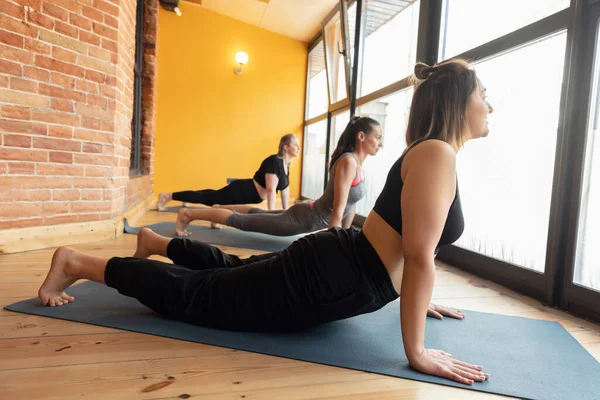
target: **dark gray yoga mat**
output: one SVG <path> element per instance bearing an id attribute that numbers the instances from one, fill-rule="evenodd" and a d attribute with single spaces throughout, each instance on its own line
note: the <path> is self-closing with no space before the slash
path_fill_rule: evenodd
<path id="1" fill-rule="evenodd" d="M 166 209 L 159 212 L 166 212 L 177 213 L 181 208 L 194 209 L 206 209 L 209 207 L 195 206 L 189 206 L 185 207 L 181 206 L 172 206 L 170 207 L 166 207 Z"/>
<path id="2" fill-rule="evenodd" d="M 398 302 L 393 302 L 377 312 L 327 324 L 303 332 L 282 334 L 229 332 L 205 328 L 166 319 L 154 313 L 135 300 L 121 295 L 114 289 L 92 282 L 84 282 L 69 289 L 68 293 L 76 297 L 74 302 L 60 307 L 43 307 L 37 297 L 7 306 L 7 310 L 74 321 L 277 356 L 474 390 L 531 399 L 576 399 L 580 400 L 597 399 L 600 379 L 600 365 L 559 323 L 468 311 L 463 321 L 446 318 L 442 321 L 428 318 L 426 332 L 426 347 L 446 350 L 456 358 L 475 364 L 481 364 L 491 376 L 490 380 L 470 387 L 447 380 L 419 373 L 409 368 L 403 349 L 400 331 Z"/>
<path id="3" fill-rule="evenodd" d="M 271 252 L 281 251 L 290 245 L 301 236 L 290 236 L 282 237 L 253 232 L 247 232 L 228 228 L 218 229 L 214 229 L 204 226 L 189 225 L 187 229 L 193 235 L 186 237 L 189 238 L 211 244 L 253 249 Z M 175 237 L 175 224 L 172 222 L 164 222 L 145 226 L 161 235 L 169 237 Z M 125 219 L 125 232 L 131 234 L 137 234 L 142 227 L 131 227 Z"/>

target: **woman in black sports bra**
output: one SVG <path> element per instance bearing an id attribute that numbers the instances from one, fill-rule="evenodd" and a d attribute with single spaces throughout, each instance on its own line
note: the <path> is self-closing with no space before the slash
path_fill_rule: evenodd
<path id="1" fill-rule="evenodd" d="M 217 205 L 257 204 L 267 199 L 269 211 L 276 208 L 276 192 L 280 191 L 283 209 L 288 209 L 289 193 L 289 168 L 292 158 L 297 157 L 300 149 L 298 140 L 294 134 L 286 134 L 280 140 L 278 153 L 265 158 L 252 179 L 238 179 L 218 190 L 208 189 L 193 191 L 182 191 L 170 193 L 160 193 L 157 205 L 157 211 L 164 211 L 167 203 L 172 200 L 180 201 L 186 203 L 196 203 L 210 206 Z"/>
<path id="2" fill-rule="evenodd" d="M 187 239 L 163 237 L 146 228 L 139 232 L 137 250 L 132 258 L 113 257 L 109 259 L 88 256 L 62 246 L 55 252 L 49 274 L 38 292 L 42 303 L 58 307 L 75 299 L 63 291 L 79 279 L 89 279 L 117 289 L 121 294 L 135 298 L 157 313 L 192 324 L 221 329 L 248 331 L 285 331 L 296 330 L 375 311 L 402 295 L 401 316 L 402 341 L 410 366 L 419 371 L 467 384 L 484 381 L 490 377 L 480 367 L 456 360 L 443 351 L 426 349 L 424 345 L 425 324 L 435 276 L 434 258 L 438 247 L 454 242 L 461 235 L 464 224 L 456 179 L 455 154 L 467 140 L 483 137 L 488 134 L 486 118 L 492 109 L 485 99 L 485 91 L 467 61 L 451 60 L 432 67 L 419 63 L 415 68 L 416 84 L 406 136 L 408 148 L 390 170 L 385 186 L 361 231 L 336 227 L 300 238 L 285 250 L 241 259 L 204 243 Z M 173 264 L 147 259 L 151 254 L 171 258 Z"/>

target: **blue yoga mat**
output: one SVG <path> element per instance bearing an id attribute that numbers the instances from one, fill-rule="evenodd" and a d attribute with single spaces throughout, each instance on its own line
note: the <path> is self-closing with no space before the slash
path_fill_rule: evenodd
<path id="1" fill-rule="evenodd" d="M 190 206 L 186 207 L 180 206 L 173 206 L 169 207 L 166 207 L 166 209 L 159 212 L 166 212 L 177 213 L 181 208 L 192 209 L 207 209 L 207 207 L 197 206 Z"/>
<path id="2" fill-rule="evenodd" d="M 280 251 L 286 248 L 302 236 L 290 236 L 282 237 L 253 232 L 247 232 L 228 228 L 218 229 L 214 229 L 205 226 L 189 225 L 187 229 L 192 235 L 186 237 L 188 238 L 215 245 L 220 245 L 274 252 Z M 171 237 L 175 237 L 175 224 L 172 222 L 164 222 L 145 226 L 162 236 Z M 142 227 L 131 227 L 125 219 L 125 232 L 131 234 L 137 234 Z"/>
<path id="3" fill-rule="evenodd" d="M 75 302 L 59 307 L 43 307 L 37 297 L 7 306 L 7 310 L 85 323 L 277 356 L 473 390 L 531 399 L 563 400 L 568 399 L 588 400 L 597 399 L 600 379 L 600 365 L 559 323 L 468 311 L 463 321 L 446 318 L 441 321 L 428 317 L 426 331 L 426 347 L 441 349 L 464 361 L 483 365 L 491 377 L 488 381 L 468 386 L 417 372 L 409 368 L 403 349 L 399 321 L 399 306 L 397 301 L 389 304 L 377 312 L 327 324 L 297 333 L 240 333 L 204 328 L 166 319 L 154 313 L 135 300 L 121 295 L 114 289 L 92 282 L 85 282 L 69 288 L 68 293 L 76 297 Z"/>

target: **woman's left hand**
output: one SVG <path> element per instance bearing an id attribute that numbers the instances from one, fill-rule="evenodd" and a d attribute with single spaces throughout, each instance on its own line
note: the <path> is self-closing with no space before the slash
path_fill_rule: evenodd
<path id="1" fill-rule="evenodd" d="M 428 308 L 427 315 L 428 316 L 436 318 L 442 320 L 444 316 L 446 316 L 458 319 L 462 319 L 466 316 L 459 310 L 457 310 L 447 307 L 430 303 Z"/>

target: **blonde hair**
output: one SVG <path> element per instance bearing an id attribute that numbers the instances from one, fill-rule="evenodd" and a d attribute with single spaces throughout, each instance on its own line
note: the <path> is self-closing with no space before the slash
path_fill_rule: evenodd
<path id="1" fill-rule="evenodd" d="M 284 153 L 284 146 L 286 145 L 290 145 L 292 141 L 292 140 L 296 138 L 295 134 L 291 133 L 290 133 L 281 137 L 278 149 L 277 157 L 283 157 Z"/>

